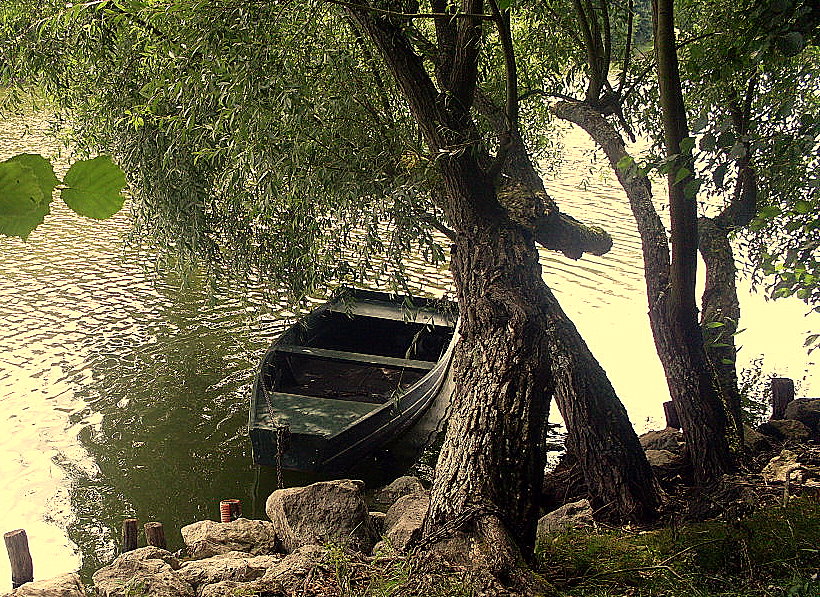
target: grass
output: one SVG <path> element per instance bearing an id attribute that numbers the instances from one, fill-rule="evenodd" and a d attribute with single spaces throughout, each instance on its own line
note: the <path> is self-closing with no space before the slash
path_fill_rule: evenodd
<path id="1" fill-rule="evenodd" d="M 537 547 L 537 556 L 541 573 L 554 582 L 563 593 L 575 597 L 646 596 L 685 597 L 820 597 L 820 584 L 816 575 L 820 569 L 820 502 L 800 498 L 788 506 L 764 509 L 736 523 L 714 521 L 633 534 L 622 530 L 590 533 L 576 531 L 557 535 Z"/>

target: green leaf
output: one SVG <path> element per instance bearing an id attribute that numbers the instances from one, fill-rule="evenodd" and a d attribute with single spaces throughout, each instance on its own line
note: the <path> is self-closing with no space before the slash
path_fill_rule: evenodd
<path id="1" fill-rule="evenodd" d="M 508 9 L 514 4 L 515 0 L 498 0 L 497 4 L 499 11 L 503 12 L 504 11 Z"/>
<path id="2" fill-rule="evenodd" d="M 30 168 L 36 178 L 42 192 L 43 199 L 50 203 L 54 188 L 60 183 L 54 172 L 53 167 L 50 161 L 38 154 L 29 154 L 25 153 L 12 157 L 7 161 L 11 163 L 17 163 Z"/>
<path id="3" fill-rule="evenodd" d="M 707 323 L 706 323 L 704 327 L 709 329 L 714 328 L 721 327 L 725 325 L 723 322 L 715 321 Z"/>
<path id="4" fill-rule="evenodd" d="M 616 167 L 619 171 L 625 171 L 629 169 L 634 163 L 634 159 L 629 155 L 625 155 L 617 162 Z"/>
<path id="5" fill-rule="evenodd" d="M 798 200 L 795 204 L 793 209 L 795 213 L 802 214 L 806 214 L 810 213 L 812 209 L 812 205 L 810 202 L 803 200 Z"/>
<path id="6" fill-rule="evenodd" d="M 691 174 L 690 170 L 684 167 L 680 167 L 677 172 L 674 181 L 674 185 L 680 182 L 684 179 Z"/>
<path id="7" fill-rule="evenodd" d="M 679 147 L 682 154 L 687 154 L 691 152 L 695 145 L 695 137 L 688 136 L 680 141 Z"/>
<path id="8" fill-rule="evenodd" d="M 726 173 L 727 172 L 728 164 L 724 163 L 716 167 L 713 173 L 713 178 L 715 186 L 719 188 L 723 186 Z"/>
<path id="9" fill-rule="evenodd" d="M 684 188 L 684 195 L 687 199 L 691 199 L 695 197 L 700 189 L 701 181 L 697 179 L 693 179 L 687 183 Z"/>
<path id="10" fill-rule="evenodd" d="M 48 213 L 51 194 L 44 195 L 41 183 L 34 169 L 23 160 L 12 161 L 13 158 L 0 164 L 0 234 L 11 236 L 17 236 L 24 239 L 40 224 Z"/>
<path id="11" fill-rule="evenodd" d="M 796 31 L 791 31 L 779 37 L 775 41 L 777 47 L 785 56 L 790 57 L 797 55 L 806 47 L 805 39 L 801 33 Z"/>
<path id="12" fill-rule="evenodd" d="M 100 156 L 89 160 L 79 161 L 72 165 L 65 177 L 64 182 L 67 187 L 61 191 L 61 197 L 70 208 L 78 214 L 96 219 L 105 219 L 112 216 L 120 210 L 124 201 L 122 191 L 126 185 L 125 177 L 120 168 L 106 156 Z"/>

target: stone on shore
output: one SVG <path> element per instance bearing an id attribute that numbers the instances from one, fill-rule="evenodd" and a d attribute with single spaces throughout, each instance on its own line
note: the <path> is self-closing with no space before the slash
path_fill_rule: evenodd
<path id="1" fill-rule="evenodd" d="M 281 551 L 274 524 L 266 521 L 241 518 L 230 522 L 220 523 L 209 520 L 201 521 L 185 526 L 180 530 L 185 544 L 191 557 L 196 559 L 209 557 L 234 551 L 246 552 L 255 555 L 273 554 Z"/>
<path id="2" fill-rule="evenodd" d="M 195 560 L 183 563 L 177 574 L 197 591 L 201 590 L 205 586 L 227 581 L 239 583 L 245 583 L 259 579 L 270 569 L 280 562 L 283 557 L 270 555 L 252 556 L 243 552 L 234 551 L 205 559 Z"/>
<path id="3" fill-rule="evenodd" d="M 4 593 L 2 597 L 86 597 L 86 593 L 78 574 L 74 573 L 70 573 L 45 580 L 39 580 L 27 583 L 9 593 Z"/>
<path id="4" fill-rule="evenodd" d="M 674 428 L 668 427 L 662 430 L 655 430 L 642 434 L 639 438 L 640 443 L 644 450 L 665 450 L 674 453 L 680 453 L 685 445 L 684 438 L 682 432 Z"/>
<path id="5" fill-rule="evenodd" d="M 398 478 L 375 494 L 374 499 L 377 503 L 388 505 L 394 503 L 403 496 L 420 492 L 425 489 L 421 482 L 417 477 L 411 476 L 403 476 Z"/>
<path id="6" fill-rule="evenodd" d="M 798 461 L 798 456 L 794 452 L 784 449 L 779 455 L 771 459 L 767 465 L 763 468 L 762 473 L 763 478 L 768 482 L 785 482 L 787 478 L 797 480 L 802 480 L 802 476 L 796 478 L 804 468 L 802 464 Z"/>
<path id="7" fill-rule="evenodd" d="M 563 532 L 570 529 L 590 527 L 594 525 L 593 511 L 590 503 L 586 498 L 578 501 L 566 504 L 555 510 L 545 515 L 538 520 L 537 535 L 537 543 L 545 539 L 547 535 Z"/>
<path id="8" fill-rule="evenodd" d="M 384 521 L 383 541 L 385 545 L 398 551 L 404 552 L 420 539 L 430 502 L 430 491 L 423 490 L 419 492 L 402 496 L 389 508 Z"/>
<path id="9" fill-rule="evenodd" d="M 92 577 L 97 597 L 131 597 L 144 595 L 154 597 L 195 597 L 195 592 L 192 586 L 177 575 L 175 571 L 179 569 L 179 563 L 170 552 L 154 547 L 145 547 L 119 555 L 110 565 L 97 571 Z"/>
<path id="10" fill-rule="evenodd" d="M 274 526 L 276 534 L 285 552 L 291 552 L 305 545 L 331 543 L 369 554 L 377 539 L 377 534 L 373 528 L 367 506 L 361 494 L 363 483 L 359 481 L 345 480 L 335 480 L 315 483 L 306 487 L 287 488 L 274 491 L 267 500 L 266 511 Z"/>
<path id="11" fill-rule="evenodd" d="M 810 438 L 812 434 L 811 430 L 801 421 L 789 419 L 773 419 L 762 424 L 756 429 L 761 433 L 779 441 L 796 441 L 801 442 Z"/>
<path id="12" fill-rule="evenodd" d="M 786 407 L 785 411 L 784 418 L 800 421 L 816 434 L 820 433 L 820 398 L 797 398 L 789 403 Z"/>

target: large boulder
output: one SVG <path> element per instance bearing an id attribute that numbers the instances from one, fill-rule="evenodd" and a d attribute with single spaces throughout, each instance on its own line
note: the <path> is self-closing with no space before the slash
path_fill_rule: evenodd
<path id="1" fill-rule="evenodd" d="M 810 438 L 812 434 L 811 430 L 801 421 L 789 419 L 774 419 L 761 424 L 757 429 L 760 433 L 779 441 L 794 441 L 801 442 Z"/>
<path id="2" fill-rule="evenodd" d="M 234 551 L 246 552 L 255 555 L 273 554 L 281 551 L 274 524 L 266 521 L 241 518 L 227 523 L 220 523 L 209 520 L 201 521 L 186 526 L 181 529 L 181 533 L 189 554 L 192 558 L 205 558 Z"/>
<path id="3" fill-rule="evenodd" d="M 227 581 L 245 583 L 261 578 L 270 569 L 280 562 L 283 557 L 269 555 L 251 556 L 247 553 L 234 551 L 205 559 L 195 560 L 183 563 L 177 574 L 195 589 L 199 590 L 205 586 Z"/>
<path id="4" fill-rule="evenodd" d="M 593 512 L 590 502 L 585 498 L 576 502 L 568 503 L 553 511 L 545 515 L 539 519 L 537 529 L 537 542 L 541 542 L 545 540 L 548 535 L 561 532 L 572 529 L 588 527 L 594 525 Z"/>
<path id="5" fill-rule="evenodd" d="M 820 432 L 820 398 L 799 398 L 792 401 L 786 406 L 784 418 L 800 421 L 804 424 L 816 434 Z"/>
<path id="6" fill-rule="evenodd" d="M 96 595 L 100 597 L 137 597 L 141 596 L 162 597 L 195 597 L 195 592 L 192 586 L 177 575 L 175 571 L 179 569 L 179 563 L 170 552 L 154 547 L 146 547 L 121 554 L 109 565 L 97 571 L 93 576 Z"/>
<path id="7" fill-rule="evenodd" d="M 639 437 L 640 443 L 644 450 L 665 450 L 674 453 L 680 453 L 683 449 L 685 445 L 684 437 L 682 432 L 674 428 L 668 427 L 662 430 L 656 430 L 645 433 Z"/>
<path id="8" fill-rule="evenodd" d="M 40 580 L 27 583 L 9 593 L 4 594 L 4 597 L 86 597 L 86 593 L 82 583 L 78 574 L 73 573 L 63 575 L 45 580 Z"/>
<path id="9" fill-rule="evenodd" d="M 347 480 L 336 480 L 316 483 L 306 487 L 280 489 L 271 494 L 267 500 L 266 511 L 286 552 L 291 552 L 302 546 L 313 544 L 325 544 L 332 543 L 369 554 L 378 536 L 373 528 L 367 506 L 362 496 L 363 482 Z"/>
<path id="10" fill-rule="evenodd" d="M 419 479 L 413 476 L 403 476 L 398 478 L 375 494 L 374 499 L 377 503 L 388 505 L 393 504 L 397 500 L 403 496 L 424 491 L 424 487 Z"/>
<path id="11" fill-rule="evenodd" d="M 399 551 L 405 551 L 420 539 L 430 502 L 430 494 L 427 490 L 403 496 L 390 507 L 385 517 L 383 539 L 386 546 Z"/>

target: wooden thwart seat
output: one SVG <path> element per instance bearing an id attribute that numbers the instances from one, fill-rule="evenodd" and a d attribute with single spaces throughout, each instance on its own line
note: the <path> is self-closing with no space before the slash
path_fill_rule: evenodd
<path id="1" fill-rule="evenodd" d="M 280 352 L 335 361 L 352 362 L 375 366 L 423 371 L 430 371 L 435 366 L 436 362 L 390 357 L 361 353 L 349 352 L 295 345 L 277 345 L 276 350 Z"/>
<path id="2" fill-rule="evenodd" d="M 439 312 L 425 309 L 408 309 L 391 302 L 372 300 L 361 300 L 350 304 L 342 304 L 331 306 L 329 310 L 335 313 L 342 313 L 352 315 L 407 322 L 445 327 L 453 327 L 455 320 Z"/>
<path id="3" fill-rule="evenodd" d="M 357 420 L 382 406 L 381 404 L 323 398 L 279 392 L 269 392 L 267 398 L 270 402 L 270 406 L 278 424 L 288 423 L 291 433 L 308 433 L 325 436 L 333 435 Z M 273 424 L 266 400 L 257 404 L 257 426 L 273 430 Z"/>

